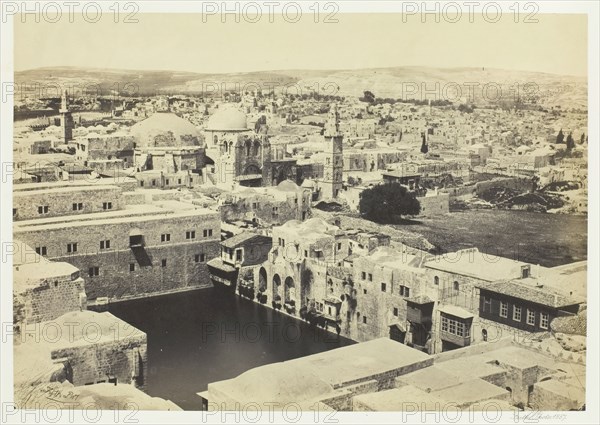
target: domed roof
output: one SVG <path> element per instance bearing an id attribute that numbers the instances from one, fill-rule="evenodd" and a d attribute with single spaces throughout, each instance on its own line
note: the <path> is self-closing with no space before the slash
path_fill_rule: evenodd
<path id="1" fill-rule="evenodd" d="M 212 131 L 242 131 L 247 129 L 247 119 L 246 114 L 234 107 L 229 107 L 225 106 L 217 110 L 209 119 L 206 125 L 206 129 Z"/>
<path id="2" fill-rule="evenodd" d="M 158 112 L 146 119 L 133 125 L 130 130 L 130 134 L 137 139 L 138 147 L 170 147 L 193 146 L 203 146 L 202 137 L 198 129 L 190 122 L 172 113 L 166 113 Z"/>
<path id="3" fill-rule="evenodd" d="M 275 400 L 280 403 L 286 404 L 300 400 L 309 400 L 321 398 L 334 392 L 333 387 L 310 371 L 301 368 L 292 362 L 284 362 L 265 365 L 248 371 L 232 380 L 234 384 L 232 390 L 241 400 L 264 401 Z"/>
<path id="4" fill-rule="evenodd" d="M 287 179 L 279 183 L 276 187 L 277 190 L 287 192 L 295 192 L 299 190 L 299 186 L 291 180 Z"/>

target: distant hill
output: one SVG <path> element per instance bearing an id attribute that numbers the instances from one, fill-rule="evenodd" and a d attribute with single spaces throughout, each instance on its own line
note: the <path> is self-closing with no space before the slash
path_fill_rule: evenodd
<path id="1" fill-rule="evenodd" d="M 15 72 L 15 79 L 20 87 L 30 88 L 30 92 L 22 91 L 25 96 L 34 95 L 40 96 L 39 85 L 45 88 L 49 98 L 57 90 L 53 87 L 67 88 L 74 87 L 72 91 L 81 93 L 84 88 L 99 90 L 100 94 L 140 95 L 167 94 L 196 94 L 221 90 L 238 90 L 242 88 L 252 92 L 258 85 L 264 88 L 273 87 L 279 90 L 287 86 L 296 86 L 288 89 L 290 93 L 318 91 L 322 94 L 334 94 L 344 96 L 362 96 L 365 89 L 373 92 L 377 98 L 422 98 L 423 90 L 435 90 L 441 97 L 458 102 L 471 102 L 478 103 L 499 101 L 499 88 L 504 100 L 517 99 L 516 90 L 519 86 L 520 99 L 528 101 L 533 98 L 544 106 L 560 105 L 564 108 L 587 108 L 587 79 L 583 77 L 558 75 L 545 73 L 482 68 L 451 68 L 401 67 L 348 70 L 292 70 L 215 74 L 172 71 L 146 71 L 68 67 L 52 67 Z M 487 84 L 487 96 L 483 95 L 481 88 Z M 474 83 L 479 84 L 478 88 L 469 89 Z M 474 98 L 469 96 L 470 92 L 474 94 Z"/>

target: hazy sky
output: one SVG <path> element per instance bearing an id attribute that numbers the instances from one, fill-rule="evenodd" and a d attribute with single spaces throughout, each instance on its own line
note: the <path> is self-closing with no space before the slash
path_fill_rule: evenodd
<path id="1" fill-rule="evenodd" d="M 311 17 L 302 18 L 298 23 L 287 23 L 281 17 L 270 24 L 265 18 L 258 23 L 222 23 L 216 16 L 204 23 L 199 14 L 138 14 L 139 23 L 115 23 L 107 17 L 96 23 L 87 23 L 80 18 L 73 24 L 64 19 L 57 23 L 35 23 L 31 17 L 25 25 L 15 18 L 15 71 L 48 66 L 74 66 L 150 70 L 174 70 L 200 72 L 241 72 L 259 70 L 298 69 L 340 69 L 395 66 L 482 67 L 526 70 L 575 75 L 587 75 L 587 20 L 585 15 L 537 15 L 538 23 L 515 23 L 509 16 L 492 25 L 480 18 L 471 24 L 465 19 L 458 23 L 421 23 L 417 16 L 405 23 L 399 14 L 337 14 L 338 23 L 314 23 Z"/>

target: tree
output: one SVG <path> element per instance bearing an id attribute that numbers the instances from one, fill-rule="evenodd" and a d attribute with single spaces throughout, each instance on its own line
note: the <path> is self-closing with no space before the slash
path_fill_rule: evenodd
<path id="1" fill-rule="evenodd" d="M 570 132 L 566 140 L 567 150 L 567 151 L 571 151 L 575 146 L 575 143 L 571 133 Z"/>
<path id="2" fill-rule="evenodd" d="M 386 183 L 366 189 L 362 192 L 360 197 L 359 208 L 361 216 L 369 220 L 381 223 L 386 223 L 393 222 L 398 217 L 402 215 L 417 215 L 420 211 L 420 204 L 414 193 L 410 192 L 406 187 L 398 183 Z"/>
<path id="3" fill-rule="evenodd" d="M 564 135 L 562 130 L 561 128 L 557 136 L 556 141 L 557 144 L 562 144 L 564 141 Z"/>
<path id="4" fill-rule="evenodd" d="M 428 152 L 428 146 L 426 141 L 426 137 L 425 133 L 422 133 L 422 144 L 421 149 L 420 149 L 423 154 L 427 154 Z"/>
<path id="5" fill-rule="evenodd" d="M 375 96 L 372 92 L 367 90 L 363 92 L 363 97 L 359 98 L 360 101 L 371 103 L 371 104 L 375 102 Z"/>

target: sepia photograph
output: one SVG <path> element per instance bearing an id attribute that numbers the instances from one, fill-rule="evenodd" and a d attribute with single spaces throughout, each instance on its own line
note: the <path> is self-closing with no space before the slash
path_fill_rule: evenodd
<path id="1" fill-rule="evenodd" d="M 599 4 L 595 2 L 315 1 L 311 2 L 211 1 L 1 1 L 2 153 L 2 308 L 1 423 L 598 423 L 598 230 Z"/>

